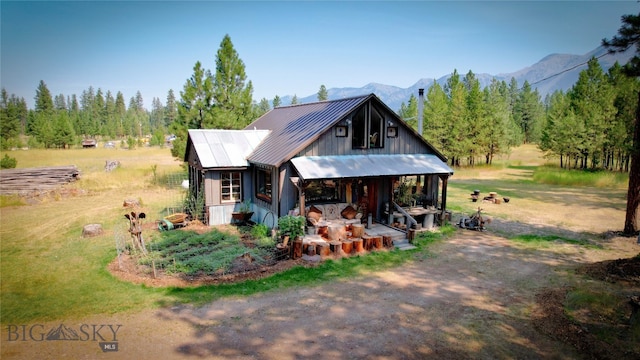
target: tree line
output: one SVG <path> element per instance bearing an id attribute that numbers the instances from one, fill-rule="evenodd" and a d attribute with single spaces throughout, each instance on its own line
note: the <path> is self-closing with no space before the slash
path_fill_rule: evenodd
<path id="1" fill-rule="evenodd" d="M 456 69 L 443 87 L 435 81 L 428 89 L 424 99 L 423 116 L 423 136 L 449 159 L 452 166 L 473 165 L 482 162 L 490 165 L 495 155 L 508 154 L 511 148 L 526 143 L 535 143 L 550 158 L 558 159 L 561 168 L 602 169 L 628 171 L 633 142 L 633 129 L 637 104 L 636 98 L 640 87 L 638 78 L 626 76 L 621 65 L 617 63 L 605 73 L 596 58 L 592 58 L 574 86 L 566 92 L 557 91 L 542 100 L 538 92 L 526 80 L 521 88 L 513 77 L 509 83 L 495 79 L 482 90 L 474 73 L 470 71 L 462 78 Z M 407 104 L 403 103 L 398 114 L 417 130 L 418 100 L 413 94 Z"/>
<path id="2" fill-rule="evenodd" d="M 83 91 L 79 98 L 76 94 L 66 97 L 62 94 L 52 96 L 45 82 L 41 80 L 36 90 L 34 109 L 28 110 L 25 99 L 10 95 L 3 87 L 0 98 L 1 134 L 0 143 L 3 149 L 25 146 L 51 148 L 66 148 L 79 143 L 84 138 L 92 138 L 101 137 L 109 139 L 141 138 L 145 135 L 152 134 L 151 141 L 161 145 L 164 140 L 165 131 L 177 116 L 177 103 L 172 90 L 168 92 L 166 104 L 164 107 L 158 98 L 153 98 L 151 112 L 145 109 L 142 96 L 139 91 L 131 98 L 127 107 L 123 95 L 120 91 L 114 96 L 111 92 L 91 87 Z M 27 145 L 22 142 L 20 135 L 28 135 Z"/>

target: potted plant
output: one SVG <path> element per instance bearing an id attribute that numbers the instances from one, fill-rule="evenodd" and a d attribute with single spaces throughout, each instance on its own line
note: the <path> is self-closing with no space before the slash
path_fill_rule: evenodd
<path id="1" fill-rule="evenodd" d="M 303 216 L 297 216 L 287 215 L 279 218 L 278 221 L 278 230 L 279 234 L 283 240 L 283 247 L 287 246 L 289 239 L 295 240 L 296 238 L 304 236 L 304 228 L 306 220 Z"/>
<path id="2" fill-rule="evenodd" d="M 233 212 L 232 215 L 232 219 L 238 222 L 245 223 L 249 221 L 253 215 L 254 211 L 251 211 L 251 204 L 249 200 L 245 200 L 240 206 L 240 207 L 237 212 Z"/>

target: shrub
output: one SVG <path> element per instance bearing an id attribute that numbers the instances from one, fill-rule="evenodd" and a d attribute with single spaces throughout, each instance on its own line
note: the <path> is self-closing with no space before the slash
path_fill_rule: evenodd
<path id="1" fill-rule="evenodd" d="M 3 158 L 0 161 L 0 168 L 5 169 L 9 169 L 16 168 L 17 164 L 17 160 L 16 159 L 5 154 Z"/>
<path id="2" fill-rule="evenodd" d="M 270 231 L 269 227 L 264 224 L 257 224 L 251 228 L 251 234 L 254 238 L 258 238 L 267 237 L 270 235 Z"/>

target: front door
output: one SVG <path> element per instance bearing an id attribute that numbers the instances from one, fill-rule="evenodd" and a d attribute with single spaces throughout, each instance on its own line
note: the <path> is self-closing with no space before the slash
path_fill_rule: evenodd
<path id="1" fill-rule="evenodd" d="M 372 214 L 373 219 L 378 219 L 378 195 L 379 181 L 376 179 L 369 179 L 367 185 L 367 197 L 368 199 L 367 204 L 368 208 L 368 212 Z"/>

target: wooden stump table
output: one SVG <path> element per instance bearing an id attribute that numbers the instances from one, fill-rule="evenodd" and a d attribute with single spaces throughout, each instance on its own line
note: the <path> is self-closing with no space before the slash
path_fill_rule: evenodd
<path id="1" fill-rule="evenodd" d="M 328 226 L 328 236 L 329 240 L 334 241 L 339 241 L 343 239 L 346 239 L 346 229 L 344 225 L 336 224 L 332 224 Z"/>
<path id="2" fill-rule="evenodd" d="M 362 224 L 352 224 L 352 236 L 355 238 L 361 238 L 364 234 L 364 225 Z"/>

